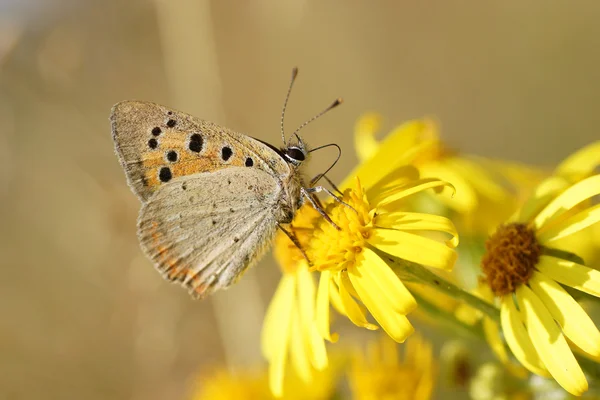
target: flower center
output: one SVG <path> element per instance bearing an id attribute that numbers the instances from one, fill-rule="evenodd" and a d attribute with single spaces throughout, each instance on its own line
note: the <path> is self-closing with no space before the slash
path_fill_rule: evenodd
<path id="1" fill-rule="evenodd" d="M 482 268 L 484 275 L 484 280 L 496 296 L 502 296 L 514 292 L 520 285 L 528 282 L 538 262 L 541 251 L 541 246 L 536 239 L 535 231 L 524 224 L 517 223 L 500 226 L 497 230 L 486 242 L 486 253 L 482 260 Z"/>
<path id="2" fill-rule="evenodd" d="M 332 224 L 322 219 L 315 231 L 308 250 L 308 256 L 316 270 L 341 270 L 348 267 L 354 263 L 356 257 L 362 250 L 371 233 L 372 227 L 372 216 L 367 198 L 359 182 L 356 190 L 346 190 L 342 200 L 351 207 L 337 202 L 330 203 L 326 210 L 331 219 L 340 229 L 336 229 Z"/>

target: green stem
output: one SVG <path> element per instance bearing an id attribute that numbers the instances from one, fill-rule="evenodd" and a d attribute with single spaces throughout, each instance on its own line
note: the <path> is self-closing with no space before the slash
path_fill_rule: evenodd
<path id="1" fill-rule="evenodd" d="M 424 311 L 437 321 L 439 321 L 452 330 L 463 336 L 485 341 L 485 336 L 480 326 L 470 326 L 457 319 L 454 315 L 440 308 L 417 293 L 412 293 L 419 305 L 419 309 Z"/>
<path id="2" fill-rule="evenodd" d="M 434 288 L 442 292 L 455 299 L 459 300 L 480 311 L 496 322 L 500 324 L 500 313 L 498 308 L 462 289 L 456 285 L 434 273 L 421 265 L 404 260 L 383 252 L 379 250 L 375 250 L 382 258 L 387 261 L 391 268 L 395 270 L 401 279 L 425 284 Z"/>

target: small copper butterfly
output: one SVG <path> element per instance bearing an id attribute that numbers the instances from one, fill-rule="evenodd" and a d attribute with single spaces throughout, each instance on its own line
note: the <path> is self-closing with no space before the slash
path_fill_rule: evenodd
<path id="1" fill-rule="evenodd" d="M 302 169 L 310 153 L 302 139 L 295 132 L 286 144 L 283 132 L 283 122 L 287 100 L 297 73 L 294 68 L 281 119 L 284 147 L 280 149 L 261 141 L 218 125 L 163 106 L 147 102 L 133 101 L 120 102 L 113 107 L 110 117 L 116 152 L 125 171 L 129 185 L 142 202 L 138 220 L 138 237 L 143 250 L 166 279 L 181 283 L 195 297 L 203 297 L 218 289 L 226 288 L 236 281 L 246 269 L 257 261 L 267 249 L 278 227 L 294 239 L 281 225 L 290 223 L 299 207 L 307 199 L 326 217 L 313 193 L 328 189 L 306 185 Z M 325 110 L 301 126 L 305 125 L 341 103 L 340 98 Z"/>

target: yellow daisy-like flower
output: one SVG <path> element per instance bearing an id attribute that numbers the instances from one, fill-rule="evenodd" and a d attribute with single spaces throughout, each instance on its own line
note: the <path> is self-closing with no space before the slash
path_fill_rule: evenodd
<path id="1" fill-rule="evenodd" d="M 272 400 L 276 399 L 269 389 L 267 373 L 261 369 L 244 369 L 233 372 L 219 368 L 207 374 L 200 376 L 195 383 L 189 398 L 193 400 Z M 336 380 L 338 375 L 337 371 L 327 369 L 318 375 L 311 384 L 307 384 L 295 376 L 289 377 L 285 383 L 285 395 L 278 397 L 285 400 L 326 400 L 331 399 L 335 391 Z"/>
<path id="2" fill-rule="evenodd" d="M 284 232 L 279 232 L 275 238 L 274 255 L 282 269 L 283 275 L 267 311 L 264 322 L 262 334 L 262 351 L 269 364 L 269 385 L 274 395 L 278 397 L 282 396 L 285 371 L 289 355 L 296 374 L 305 382 L 310 382 L 313 377 L 313 370 L 324 370 L 328 363 L 327 355 L 323 338 L 318 333 L 315 321 L 315 303 L 316 287 L 307 262 L 301 252 Z M 321 217 L 311 206 L 307 205 L 299 210 L 293 222 L 289 228 L 304 249 L 314 227 L 315 219 Z"/>
<path id="3" fill-rule="evenodd" d="M 355 129 L 355 147 L 362 164 L 351 176 L 359 176 L 364 185 L 368 187 L 386 174 L 402 165 L 413 165 L 418 168 L 423 178 L 436 178 L 451 183 L 456 189 L 455 196 L 438 198 L 448 207 L 460 215 L 465 228 L 476 233 L 488 234 L 489 229 L 507 218 L 516 206 L 520 192 L 532 190 L 532 183 L 538 183 L 544 175 L 537 170 L 513 163 L 486 160 L 478 157 L 462 155 L 450 150 L 440 139 L 438 125 L 431 119 L 424 119 L 409 121 L 397 127 L 380 142 L 375 139 L 375 135 L 379 129 L 381 118 L 378 114 L 371 113 L 365 115 L 357 121 Z M 350 185 L 350 180 L 341 186 Z"/>
<path id="4" fill-rule="evenodd" d="M 348 377 L 353 399 L 360 400 L 426 400 L 431 398 L 432 393 L 437 373 L 437 366 L 433 357 L 432 345 L 416 334 L 407 341 L 403 348 L 403 358 L 399 354 L 397 345 L 385 336 L 378 342 L 369 344 L 366 356 L 360 353 L 352 359 L 351 369 Z"/>
<path id="5" fill-rule="evenodd" d="M 569 340 L 581 351 L 592 357 L 600 357 L 600 333 L 586 312 L 562 286 L 567 286 L 600 298 L 600 271 L 590 268 L 567 254 L 551 251 L 570 236 L 600 221 L 600 204 L 593 205 L 589 199 L 600 194 L 600 175 L 591 175 L 590 162 L 586 164 L 588 170 L 586 174 L 581 173 L 583 168 L 577 169 L 576 161 L 571 159 L 559 167 L 558 172 L 570 166 L 577 171 L 580 181 L 574 182 L 563 175 L 549 178 L 537 188 L 533 197 L 505 224 L 500 226 L 486 243 L 486 253 L 482 260 L 483 281 L 501 305 L 501 325 L 506 341 L 516 358 L 530 371 L 543 376 L 552 376 L 566 391 L 579 396 L 588 389 L 587 381 L 569 345 Z"/>
<path id="6" fill-rule="evenodd" d="M 418 173 L 413 167 L 406 167 L 403 171 L 399 170 L 364 190 L 357 177 L 355 190 L 347 189 L 342 197 L 346 205 L 336 202 L 331 203 L 326 211 L 337 227 L 324 220 L 320 221 L 309 244 L 308 253 L 315 269 L 321 272 L 318 292 L 316 317 L 319 330 L 322 336 L 331 341 L 336 339 L 330 334 L 329 321 L 329 302 L 356 325 L 370 329 L 378 328 L 366 319 L 365 306 L 378 323 L 395 340 L 402 343 L 414 330 L 406 317 L 418 304 L 399 278 L 390 268 L 380 253 L 386 253 L 411 262 L 448 270 L 452 268 L 456 259 L 454 248 L 458 243 L 458 236 L 451 221 L 443 217 L 433 215 L 407 212 L 398 209 L 398 205 L 403 199 L 430 188 L 443 189 L 447 184 L 439 180 L 427 179 L 418 179 Z M 428 236 L 427 233 L 448 233 L 453 237 L 444 243 Z"/>
<path id="7" fill-rule="evenodd" d="M 215 399 L 232 400 L 244 400 L 267 399 L 272 397 L 269 392 L 265 377 L 263 373 L 259 371 L 245 371 L 238 373 L 232 373 L 224 369 L 216 369 L 215 371 L 199 378 L 197 382 L 190 398 L 192 400 L 211 400 Z"/>

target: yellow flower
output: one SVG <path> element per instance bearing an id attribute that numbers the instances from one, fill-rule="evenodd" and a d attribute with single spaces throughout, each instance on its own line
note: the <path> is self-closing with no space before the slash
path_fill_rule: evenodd
<path id="1" fill-rule="evenodd" d="M 377 325 L 368 322 L 364 308 L 368 309 L 378 323 L 395 340 L 402 343 L 414 330 L 406 317 L 418 304 L 399 278 L 390 268 L 380 253 L 386 253 L 405 260 L 447 270 L 451 269 L 456 259 L 454 248 L 458 243 L 458 237 L 452 221 L 439 216 L 401 211 L 397 206 L 404 199 L 429 188 L 443 189 L 447 184 L 439 180 L 427 179 L 418 179 L 418 174 L 414 168 L 406 167 L 375 183 L 365 192 L 357 177 L 355 190 L 347 189 L 342 198 L 347 205 L 332 201 L 326 211 L 338 228 L 321 219 L 309 244 L 308 253 L 315 269 L 321 272 L 318 292 L 316 317 L 319 330 L 322 336 L 331 341 L 336 339 L 329 332 L 329 306 L 330 300 L 335 308 L 357 325 L 369 329 L 377 329 Z M 443 232 L 453 236 L 445 244 L 424 234 Z"/>
<path id="2" fill-rule="evenodd" d="M 211 400 L 215 399 L 232 400 L 246 400 L 267 399 L 272 398 L 269 392 L 263 372 L 257 371 L 245 371 L 236 373 L 232 373 L 224 369 L 217 369 L 211 373 L 200 377 L 196 383 L 192 393 L 191 400 Z"/>
<path id="3" fill-rule="evenodd" d="M 506 341 L 516 358 L 530 371 L 543 376 L 552 376 L 566 391 L 579 396 L 588 389 L 587 381 L 569 345 L 569 341 L 591 357 L 600 357 L 600 333 L 586 312 L 562 286 L 567 286 L 600 298 L 600 271 L 588 267 L 581 261 L 568 254 L 555 251 L 562 241 L 600 221 L 600 204 L 593 205 L 589 200 L 600 193 L 600 175 L 590 175 L 597 163 L 589 162 L 592 155 L 584 150 L 579 154 L 588 153 L 585 164 L 580 157 L 570 158 L 558 168 L 557 174 L 540 184 L 532 197 L 506 224 L 500 226 L 486 243 L 486 253 L 482 260 L 483 282 L 500 302 L 501 312 L 501 325 Z M 571 171 L 570 177 L 560 171 Z M 596 150 L 596 162 L 600 156 Z"/>
<path id="4" fill-rule="evenodd" d="M 374 136 L 379 129 L 381 117 L 377 114 L 367 114 L 357 121 L 355 132 L 355 144 L 359 158 L 363 163 L 350 176 L 358 176 L 367 188 L 386 174 L 402 165 L 413 165 L 418 168 L 423 178 L 436 178 L 451 183 L 456 189 L 456 194 L 451 197 L 440 197 L 439 200 L 462 217 L 461 221 L 470 232 L 487 234 L 490 228 L 505 220 L 515 208 L 521 192 L 532 188 L 531 182 L 539 182 L 543 176 L 541 172 L 519 164 L 500 161 L 492 161 L 472 156 L 462 155 L 450 150 L 440 139 L 437 125 L 432 119 L 424 119 L 409 121 L 397 127 L 379 143 Z M 341 187 L 347 187 L 351 182 L 347 181 Z"/>
<path id="5" fill-rule="evenodd" d="M 433 358 L 432 345 L 416 334 L 403 345 L 403 358 L 398 353 L 398 346 L 386 337 L 382 337 L 378 343 L 370 343 L 366 357 L 362 354 L 358 354 L 353 358 L 350 372 L 348 377 L 353 399 L 360 400 L 426 400 L 431 398 L 437 372 L 437 366 Z"/>
<path id="6" fill-rule="evenodd" d="M 306 260 L 300 251 L 283 232 L 279 232 L 275 240 L 274 255 L 282 269 L 283 274 L 266 314 L 262 334 L 262 351 L 269 364 L 269 386 L 276 397 L 282 397 L 285 372 L 289 354 L 295 373 L 305 382 L 310 382 L 313 377 L 313 370 L 323 370 L 329 364 L 323 338 L 318 333 L 314 318 L 316 286 Z M 301 245 L 304 249 L 313 229 L 315 218 L 320 218 L 319 214 L 308 205 L 301 208 L 289 228 Z"/>
<path id="7" fill-rule="evenodd" d="M 192 400 L 271 400 L 275 399 L 269 388 L 267 374 L 261 369 L 244 369 L 233 372 L 222 369 L 216 369 L 213 371 L 200 377 L 194 384 L 190 398 Z M 289 377 L 285 383 L 285 395 L 279 398 L 286 400 L 327 400 L 331 398 L 335 390 L 336 379 L 338 374 L 334 371 L 329 369 L 315 377 L 314 383 L 309 385 L 303 382 L 295 376 Z"/>

